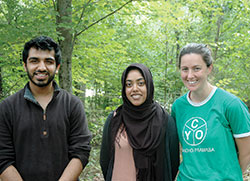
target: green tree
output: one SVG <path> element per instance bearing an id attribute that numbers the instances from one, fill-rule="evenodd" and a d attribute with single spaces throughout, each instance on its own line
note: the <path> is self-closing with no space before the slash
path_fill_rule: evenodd
<path id="1" fill-rule="evenodd" d="M 85 1 L 82 5 L 80 2 L 75 1 L 74 7 L 71 0 L 56 0 L 56 11 L 58 12 L 57 21 L 57 31 L 60 36 L 59 41 L 60 46 L 62 49 L 62 53 L 63 61 L 61 65 L 61 69 L 59 73 L 59 77 L 60 85 L 62 88 L 72 92 L 72 75 L 71 71 L 72 67 L 72 55 L 73 49 L 79 35 L 83 33 L 91 27 L 97 24 L 115 13 L 124 7 L 132 1 L 132 0 L 125 2 L 120 2 L 123 4 L 116 3 L 112 6 L 109 5 L 109 2 L 101 2 L 101 0 L 98 4 L 94 4 L 97 2 L 91 2 L 91 0 Z M 95 18 L 98 17 L 97 19 L 93 20 L 88 14 L 95 10 L 96 7 L 102 9 L 106 7 L 109 9 L 113 9 L 113 6 L 117 5 L 121 5 L 117 9 L 113 10 L 105 15 L 99 17 L 95 16 Z M 92 22 L 88 23 L 90 18 Z M 71 17 L 74 15 L 76 17 Z M 73 10 L 73 15 L 72 13 Z"/>

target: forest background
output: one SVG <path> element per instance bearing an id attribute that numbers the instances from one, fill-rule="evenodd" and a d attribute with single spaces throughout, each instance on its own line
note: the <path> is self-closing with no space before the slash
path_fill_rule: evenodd
<path id="1" fill-rule="evenodd" d="M 120 78 L 124 69 L 131 63 L 142 63 L 149 67 L 152 72 L 155 86 L 155 99 L 170 113 L 171 106 L 175 99 L 187 91 L 182 84 L 177 66 L 178 53 L 181 47 L 190 42 L 207 43 L 213 51 L 214 65 L 213 74 L 209 77 L 213 84 L 230 92 L 239 97 L 250 107 L 250 59 L 250 0 L 161 0 L 157 1 L 117 0 L 0 0 L 0 101 L 22 88 L 28 80 L 20 60 L 24 43 L 34 37 L 41 35 L 49 35 L 59 42 L 62 50 L 63 61 L 59 74 L 56 78 L 61 87 L 76 95 L 83 101 L 90 129 L 93 133 L 92 150 L 89 164 L 82 174 L 81 180 L 102 180 L 99 162 L 99 150 L 104 122 L 109 113 L 122 103 Z"/>

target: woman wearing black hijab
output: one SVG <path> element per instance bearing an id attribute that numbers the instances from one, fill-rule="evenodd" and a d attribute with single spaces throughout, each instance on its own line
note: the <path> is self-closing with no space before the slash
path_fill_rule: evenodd
<path id="1" fill-rule="evenodd" d="M 160 105 L 153 100 L 154 90 L 152 75 L 149 69 L 142 64 L 135 63 L 126 68 L 122 75 L 122 92 L 123 104 L 109 115 L 104 126 L 100 158 L 100 162 L 104 178 L 108 181 L 170 181 L 175 179 L 179 165 L 179 146 L 175 122 L 164 110 Z"/>

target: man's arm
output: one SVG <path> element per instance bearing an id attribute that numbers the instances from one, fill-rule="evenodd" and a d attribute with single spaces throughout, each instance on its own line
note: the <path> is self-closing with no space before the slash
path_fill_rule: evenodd
<path id="1" fill-rule="evenodd" d="M 69 146 L 68 154 L 70 161 L 64 170 L 63 174 L 59 180 L 72 181 L 73 181 L 77 180 L 83 169 L 84 169 L 88 162 L 89 155 L 91 148 L 90 144 L 91 136 L 91 132 L 89 131 L 85 113 L 82 102 L 78 98 L 74 96 L 72 100 L 69 121 L 70 119 L 70 134 L 68 138 L 68 148 Z"/>
<path id="2" fill-rule="evenodd" d="M 12 131 L 11 116 L 11 112 L 9 104 L 11 104 L 7 101 L 2 101 L 0 104 L 0 154 L 0 180 L 3 181 L 21 181 L 23 180 L 21 176 L 15 167 L 13 166 L 15 161 L 15 155 L 13 141 L 12 137 L 13 133 Z"/>
<path id="3" fill-rule="evenodd" d="M 1 181 L 23 181 L 23 180 L 17 170 L 14 166 L 11 165 L 5 169 L 0 176 Z"/>
<path id="4" fill-rule="evenodd" d="M 250 136 L 242 138 L 235 138 L 239 153 L 239 161 L 242 171 L 243 174 L 246 170 L 250 162 Z"/>
<path id="5" fill-rule="evenodd" d="M 60 181 L 76 181 L 80 175 L 83 169 L 82 163 L 81 163 L 80 159 L 77 158 L 73 158 L 68 164 L 59 180 Z"/>

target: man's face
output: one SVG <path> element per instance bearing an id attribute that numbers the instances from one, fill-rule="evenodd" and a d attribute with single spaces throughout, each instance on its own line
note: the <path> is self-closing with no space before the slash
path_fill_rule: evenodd
<path id="1" fill-rule="evenodd" d="M 40 87 L 45 87 L 51 83 L 59 69 L 60 65 L 56 66 L 55 54 L 54 50 L 48 51 L 50 50 L 44 50 L 33 48 L 29 49 L 29 54 L 26 62 L 24 65 L 24 67 L 27 73 L 32 85 L 34 85 Z"/>

